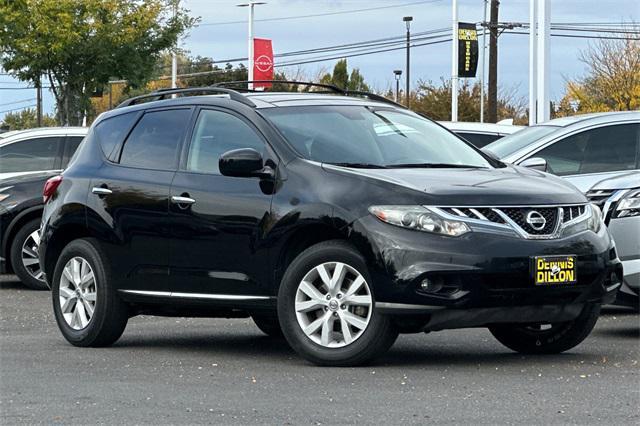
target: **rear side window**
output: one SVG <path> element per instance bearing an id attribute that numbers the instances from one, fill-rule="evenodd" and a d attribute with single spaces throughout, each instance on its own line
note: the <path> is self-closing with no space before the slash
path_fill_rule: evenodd
<path id="1" fill-rule="evenodd" d="M 120 156 L 120 164 L 129 166 L 152 169 L 167 170 L 175 168 L 180 144 L 184 136 L 185 131 L 191 112 L 188 108 L 171 110 L 147 112 L 136 125 L 126 140 Z"/>
<path id="2" fill-rule="evenodd" d="M 138 114 L 137 112 L 130 112 L 132 113 L 127 113 L 103 120 L 95 128 L 94 132 L 97 137 L 104 155 L 110 159 L 116 146 L 118 146 L 126 136 Z"/>
<path id="3" fill-rule="evenodd" d="M 63 158 L 62 168 L 66 167 L 71 157 L 73 157 L 78 147 L 82 141 L 84 137 L 82 136 L 68 136 L 65 145 L 65 150 Z"/>
<path id="4" fill-rule="evenodd" d="M 45 137 L 25 140 L 0 147 L 0 172 L 23 172 L 52 170 L 59 166 L 56 164 L 59 157 L 62 137 Z"/>

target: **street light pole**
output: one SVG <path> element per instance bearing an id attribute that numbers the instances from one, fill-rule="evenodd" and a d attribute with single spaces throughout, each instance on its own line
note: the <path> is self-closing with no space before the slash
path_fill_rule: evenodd
<path id="1" fill-rule="evenodd" d="M 256 1 L 250 1 L 250 2 L 236 5 L 239 7 L 249 7 L 248 32 L 248 80 L 251 82 L 254 78 L 254 37 L 253 33 L 254 17 L 254 6 L 266 4 L 266 2 Z M 252 91 L 254 87 L 253 83 L 248 83 L 248 89 Z"/>
<path id="2" fill-rule="evenodd" d="M 394 72 L 396 84 L 395 95 L 395 102 L 398 103 L 399 101 L 399 91 L 400 81 L 402 73 L 402 70 L 395 70 L 392 72 Z"/>
<path id="3" fill-rule="evenodd" d="M 405 99 L 405 103 L 408 109 L 410 104 L 410 27 L 413 17 L 409 16 L 402 18 L 406 25 L 406 80 Z"/>
<path id="4" fill-rule="evenodd" d="M 480 122 L 483 123 L 484 121 L 484 109 L 485 87 L 485 81 L 486 59 L 486 33 L 488 28 L 487 23 L 487 10 L 488 0 L 484 0 L 483 26 L 482 41 L 482 55 L 481 76 L 480 99 Z"/>

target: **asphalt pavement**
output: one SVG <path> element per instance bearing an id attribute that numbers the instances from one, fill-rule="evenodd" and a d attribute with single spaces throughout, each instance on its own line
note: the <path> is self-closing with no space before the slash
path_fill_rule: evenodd
<path id="1" fill-rule="evenodd" d="M 12 276 L 0 276 L 0 424 L 212 424 L 421 424 L 434 423 L 467 424 L 640 424 L 640 317 L 623 309 L 606 309 L 590 337 L 578 347 L 564 354 L 549 356 L 521 356 L 503 347 L 483 328 L 401 336 L 388 354 L 374 365 L 356 368 L 317 368 L 298 357 L 284 341 L 264 336 L 250 320 L 194 319 L 151 317 L 132 317 L 122 338 L 112 348 L 74 348 L 63 339 L 53 318 L 49 292 L 27 290 Z"/>

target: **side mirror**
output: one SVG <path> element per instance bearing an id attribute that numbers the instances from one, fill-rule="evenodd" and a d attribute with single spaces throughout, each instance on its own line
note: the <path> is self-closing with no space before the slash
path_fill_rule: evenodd
<path id="1" fill-rule="evenodd" d="M 247 148 L 228 151 L 222 154 L 219 160 L 219 169 L 221 174 L 225 176 L 242 177 L 260 177 L 265 178 L 273 176 L 273 170 L 269 168 L 264 167 L 262 155 L 254 149 Z"/>
<path id="2" fill-rule="evenodd" d="M 547 170 L 547 162 L 544 158 L 538 157 L 533 157 L 525 160 L 519 164 L 521 166 L 544 172 L 548 171 Z"/>

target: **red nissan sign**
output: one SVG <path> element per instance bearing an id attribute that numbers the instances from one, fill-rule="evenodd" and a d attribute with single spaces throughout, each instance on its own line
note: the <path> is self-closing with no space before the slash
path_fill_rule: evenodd
<path id="1" fill-rule="evenodd" d="M 274 69 L 273 66 L 273 58 L 272 41 L 269 39 L 254 38 L 254 67 L 253 80 L 273 80 Z M 270 83 L 255 83 L 254 88 L 269 88 L 273 85 Z"/>

